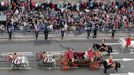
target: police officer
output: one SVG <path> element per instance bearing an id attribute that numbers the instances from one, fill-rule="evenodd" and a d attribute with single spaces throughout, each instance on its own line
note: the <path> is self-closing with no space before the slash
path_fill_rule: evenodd
<path id="1" fill-rule="evenodd" d="M 64 28 L 61 28 L 61 39 L 63 39 L 64 38 L 65 30 Z"/>
<path id="2" fill-rule="evenodd" d="M 48 38 L 49 30 L 48 25 L 50 24 L 46 23 L 45 22 L 44 33 L 45 38 L 43 38 L 47 40 Z"/>
<path id="3" fill-rule="evenodd" d="M 112 28 L 112 34 L 111 38 L 114 39 L 115 34 L 116 30 L 116 27 L 114 25 Z"/>
<path id="4" fill-rule="evenodd" d="M 93 30 L 93 38 L 97 38 L 97 32 L 98 28 L 96 24 Z"/>
<path id="5" fill-rule="evenodd" d="M 10 39 L 12 38 L 12 30 L 10 26 L 8 29 L 9 40 Z"/>
<path id="6" fill-rule="evenodd" d="M 87 24 L 87 38 L 89 39 L 91 33 L 91 29 L 92 25 L 89 21 Z"/>
<path id="7" fill-rule="evenodd" d="M 38 38 L 39 32 L 39 28 L 36 24 L 34 27 L 35 27 L 35 31 L 36 41 Z"/>

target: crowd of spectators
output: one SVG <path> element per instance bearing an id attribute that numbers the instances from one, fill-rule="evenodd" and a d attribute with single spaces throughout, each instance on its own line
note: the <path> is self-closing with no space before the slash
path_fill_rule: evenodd
<path id="1" fill-rule="evenodd" d="M 3 15 L 3 14 L 7 16 L 6 24 L 5 25 L 4 24 L 5 28 L 11 27 L 15 30 L 20 30 L 24 31 L 25 30 L 30 31 L 35 29 L 35 26 L 42 30 L 45 24 L 49 25 L 50 29 L 53 30 L 57 30 L 63 28 L 64 28 L 67 30 L 73 30 L 73 31 L 77 30 L 86 29 L 87 26 L 90 25 L 94 28 L 96 27 L 101 30 L 104 30 L 102 31 L 113 29 L 111 28 L 116 27 L 116 29 L 131 29 L 134 24 L 134 4 L 133 0 L 116 0 L 112 2 L 104 1 L 97 2 L 93 0 L 90 0 L 86 2 L 77 2 L 73 3 L 65 2 L 54 3 L 50 1 L 51 2 L 42 2 L 44 3 L 39 2 L 35 2 L 32 0 L 23 1 L 15 0 L 11 0 L 11 4 L 9 9 L 5 11 L 0 11 L 0 14 Z"/>

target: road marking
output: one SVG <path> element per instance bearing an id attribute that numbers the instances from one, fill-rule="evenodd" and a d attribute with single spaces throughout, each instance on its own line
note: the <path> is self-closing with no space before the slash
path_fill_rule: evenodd
<path id="1" fill-rule="evenodd" d="M 120 50 L 115 49 L 111 51 L 115 52 Z"/>
<path id="2" fill-rule="evenodd" d="M 129 72 L 127 73 L 112 73 L 109 75 L 134 75 L 134 72 Z"/>
<path id="3" fill-rule="evenodd" d="M 100 69 L 101 67 L 101 69 L 105 67 L 101 66 Z M 121 66 L 121 68 L 124 68 L 124 66 Z"/>
<path id="4" fill-rule="evenodd" d="M 10 67 L 0 67 L 0 70 L 10 70 L 12 68 Z M 20 68 L 22 69 L 29 70 L 33 68 L 30 67 L 26 67 L 28 68 Z"/>
<path id="5" fill-rule="evenodd" d="M 124 58 L 120 59 L 112 59 L 115 61 L 134 61 L 134 59 L 132 58 Z M 108 60 L 107 58 L 106 60 Z"/>
<path id="6" fill-rule="evenodd" d="M 109 74 L 112 75 L 128 75 L 128 73 L 112 73 L 114 74 Z"/>
<path id="7" fill-rule="evenodd" d="M 119 52 L 115 52 L 111 53 L 112 55 L 117 54 L 119 54 Z M 107 52 L 102 52 L 102 54 L 107 54 Z"/>
<path id="8" fill-rule="evenodd" d="M 33 53 L 31 52 L 15 52 L 16 53 L 18 54 L 16 55 L 20 55 L 29 56 L 33 56 Z M 14 52 L 3 52 L 0 54 L 2 56 L 7 56 L 9 54 L 13 54 Z"/>
<path id="9" fill-rule="evenodd" d="M 120 43 L 104 43 L 107 45 L 120 45 Z"/>
<path id="10" fill-rule="evenodd" d="M 134 54 L 134 52 L 129 52 L 130 54 Z"/>
<path id="11" fill-rule="evenodd" d="M 128 72 L 128 75 L 134 75 L 134 72 Z"/>

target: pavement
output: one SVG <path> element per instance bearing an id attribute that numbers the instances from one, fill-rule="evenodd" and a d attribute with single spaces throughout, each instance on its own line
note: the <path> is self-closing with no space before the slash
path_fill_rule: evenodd
<path id="1" fill-rule="evenodd" d="M 21 40 L 19 39 L 24 40 L 35 40 L 35 35 L 32 33 L 25 33 L 25 36 L 24 33 L 15 33 L 12 35 L 12 39 L 15 40 Z M 87 38 L 85 37 L 87 37 L 86 33 L 84 33 L 76 35 L 73 33 L 67 33 L 69 34 L 65 34 L 64 40 L 86 40 Z M 104 32 L 98 32 L 96 40 L 97 39 L 111 39 L 111 33 L 106 32 L 108 33 Z M 124 37 L 125 38 L 129 35 L 133 36 L 131 37 L 134 38 L 134 32 L 129 33 L 127 32 L 118 32 L 115 34 L 115 38 L 113 39 L 119 39 L 120 37 Z M 50 33 L 48 37 L 48 39 L 53 40 L 61 40 L 60 34 L 58 33 Z M 0 36 L 0 40 L 8 40 L 8 35 L 9 34 L 5 33 L 1 35 Z M 41 40 L 44 39 L 44 35 L 43 34 L 39 34 L 39 38 L 37 38 Z M 94 35 L 92 33 L 89 39 L 92 39 L 93 40 L 92 36 Z"/>

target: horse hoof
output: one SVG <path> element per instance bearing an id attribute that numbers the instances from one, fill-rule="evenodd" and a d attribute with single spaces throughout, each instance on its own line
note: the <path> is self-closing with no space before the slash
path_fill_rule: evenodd
<path id="1" fill-rule="evenodd" d="M 107 72 L 104 70 L 103 71 L 106 75 Z"/>

